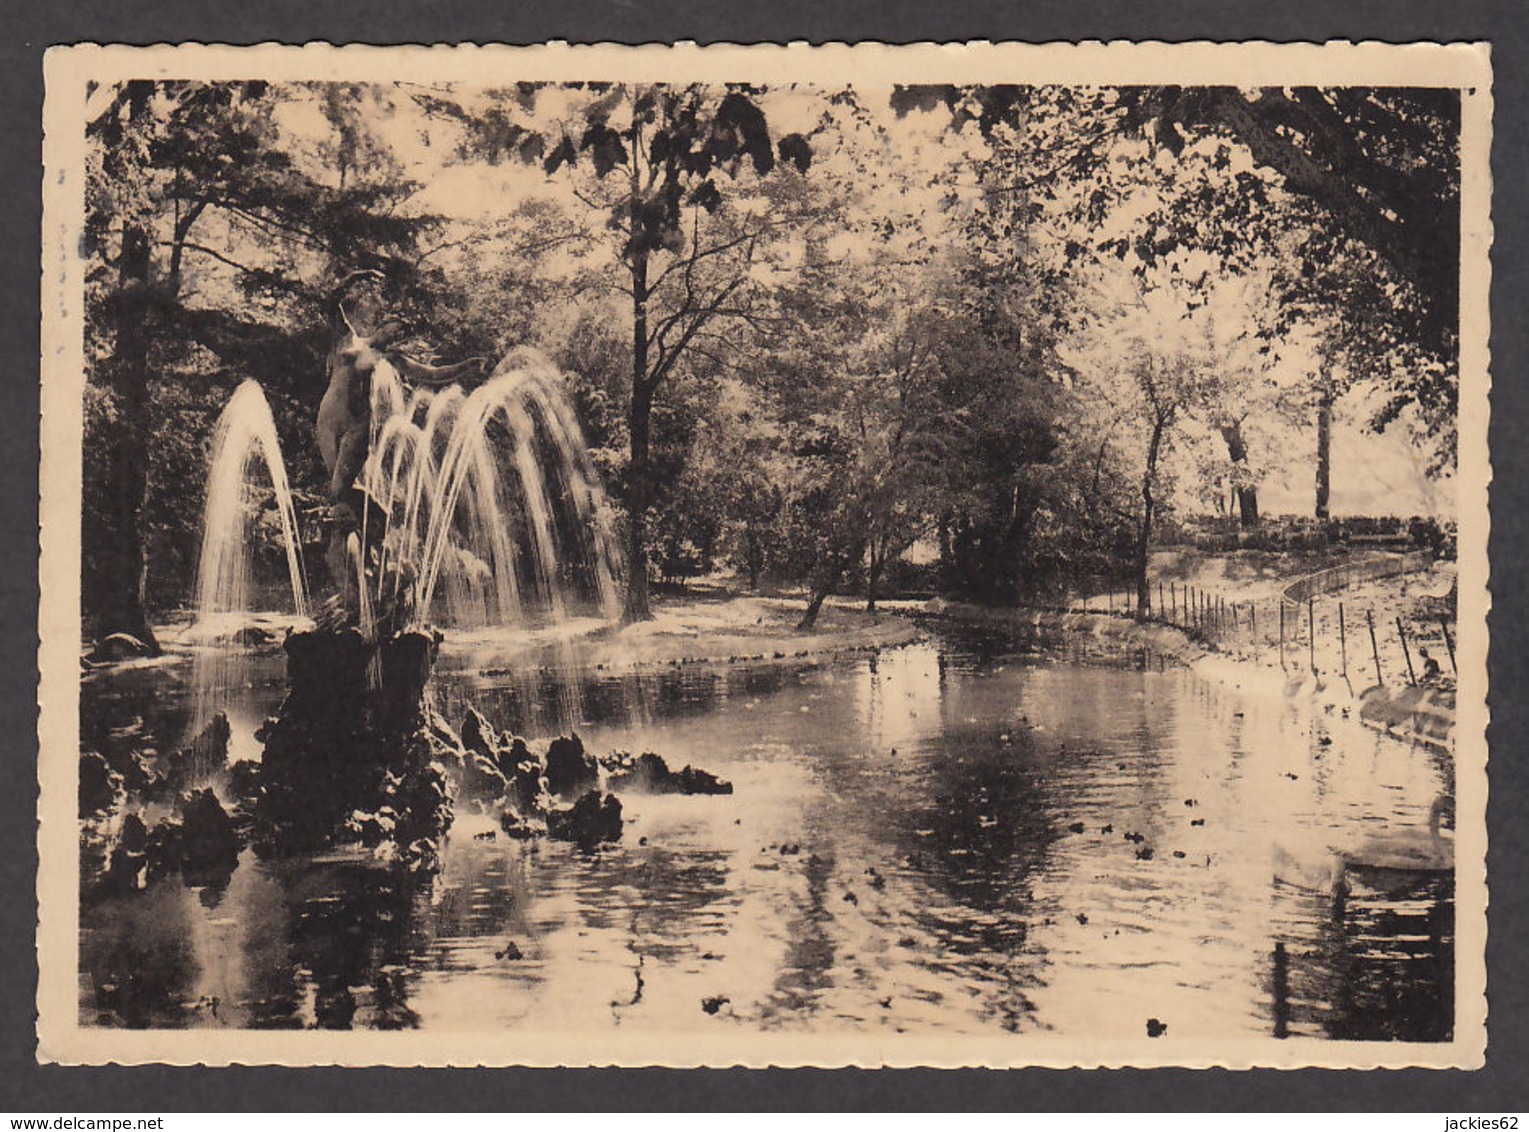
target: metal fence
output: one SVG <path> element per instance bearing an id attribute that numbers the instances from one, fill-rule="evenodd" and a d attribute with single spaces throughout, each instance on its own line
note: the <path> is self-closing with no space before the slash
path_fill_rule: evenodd
<path id="1" fill-rule="evenodd" d="M 1409 554 L 1376 556 L 1354 560 L 1304 576 L 1286 587 L 1283 595 L 1287 603 L 1301 605 L 1313 596 L 1337 593 L 1361 582 L 1383 579 L 1426 569 L 1432 564 L 1432 556 L 1426 552 L 1414 552 Z"/>
<path id="2" fill-rule="evenodd" d="M 1433 564 L 1428 553 L 1368 557 L 1310 574 L 1288 585 L 1279 596 L 1262 600 L 1243 599 L 1230 589 L 1158 579 L 1150 587 L 1147 620 L 1172 626 L 1221 650 L 1245 653 L 1259 659 L 1274 657 L 1285 672 L 1342 677 L 1354 685 L 1431 683 L 1452 680 L 1456 670 L 1452 626 L 1455 616 L 1454 594 L 1417 594 L 1403 615 L 1377 613 L 1371 603 L 1356 604 L 1347 591 L 1362 583 L 1419 572 Z M 1105 586 L 1073 606 L 1086 611 L 1136 617 L 1136 591 Z"/>

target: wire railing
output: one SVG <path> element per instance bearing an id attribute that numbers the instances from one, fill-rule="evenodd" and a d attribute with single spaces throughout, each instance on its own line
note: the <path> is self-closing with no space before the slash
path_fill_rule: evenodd
<path id="1" fill-rule="evenodd" d="M 1299 605 L 1316 595 L 1330 594 L 1348 589 L 1361 582 L 1378 580 L 1427 569 L 1432 563 L 1432 556 L 1425 551 L 1399 555 L 1380 555 L 1353 560 L 1309 574 L 1293 582 L 1285 588 L 1283 595 L 1287 603 Z"/>
<path id="2" fill-rule="evenodd" d="M 1219 649 L 1277 663 L 1289 675 L 1340 676 L 1352 685 L 1448 685 L 1455 678 L 1455 592 L 1414 594 L 1400 604 L 1355 598 L 1354 589 L 1367 583 L 1428 571 L 1434 561 L 1426 552 L 1361 558 L 1307 575 L 1287 585 L 1278 595 L 1261 599 L 1241 597 L 1231 586 L 1211 586 L 1160 578 L 1150 583 L 1145 620 L 1173 627 Z M 1072 604 L 1075 610 L 1138 618 L 1140 601 L 1134 588 L 1103 585 Z"/>

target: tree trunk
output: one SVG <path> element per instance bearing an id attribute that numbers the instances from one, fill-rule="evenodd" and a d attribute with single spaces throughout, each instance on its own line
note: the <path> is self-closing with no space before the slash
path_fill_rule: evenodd
<path id="1" fill-rule="evenodd" d="M 1240 515 L 1240 522 L 1243 527 L 1250 527 L 1257 526 L 1260 520 L 1258 504 L 1257 491 L 1255 487 L 1249 486 L 1237 488 L 1237 496 Z"/>
<path id="2" fill-rule="evenodd" d="M 950 591 L 954 570 L 954 557 L 951 524 L 951 512 L 946 509 L 941 511 L 938 520 L 938 571 L 937 576 L 941 593 Z"/>
<path id="3" fill-rule="evenodd" d="M 1247 464 L 1248 449 L 1241 430 L 1241 420 L 1219 426 L 1220 430 L 1227 444 L 1229 456 L 1232 463 L 1245 471 Z M 1258 505 L 1256 487 L 1238 485 L 1235 490 L 1241 525 L 1245 527 L 1257 526 L 1259 520 Z"/>
<path id="4" fill-rule="evenodd" d="M 866 543 L 862 541 L 845 553 L 831 555 L 821 571 L 803 615 L 796 627 L 800 632 L 814 627 L 824 601 L 838 584 L 851 563 L 859 560 L 866 550 Z"/>
<path id="5" fill-rule="evenodd" d="M 762 553 L 758 534 L 751 522 L 746 525 L 745 532 L 745 551 L 750 590 L 758 592 Z"/>
<path id="6" fill-rule="evenodd" d="M 1134 567 L 1137 611 L 1138 617 L 1145 619 L 1150 611 L 1150 588 L 1148 573 L 1150 543 L 1155 511 L 1154 489 L 1157 464 L 1163 435 L 1167 422 L 1164 417 L 1158 416 L 1155 420 L 1150 438 L 1142 484 L 1143 513 L 1138 533 Z"/>
<path id="7" fill-rule="evenodd" d="M 815 589 L 803 614 L 796 627 L 798 631 L 805 631 L 814 627 L 824 601 L 836 583 L 837 579 L 835 581 L 820 585 Z"/>
<path id="8" fill-rule="evenodd" d="M 1331 435 L 1334 399 L 1330 394 L 1324 394 L 1318 404 L 1315 497 L 1315 518 L 1326 521 L 1330 516 Z"/>
<path id="9" fill-rule="evenodd" d="M 633 288 L 633 353 L 632 394 L 629 409 L 629 438 L 630 446 L 628 506 L 629 515 L 627 557 L 628 576 L 624 621 L 630 623 L 651 619 L 648 588 L 648 557 L 646 539 L 646 515 L 652 501 L 650 450 L 650 424 L 653 392 L 648 379 L 647 307 L 648 295 L 646 253 L 635 253 L 631 269 Z"/>
<path id="10" fill-rule="evenodd" d="M 115 431 L 106 444 L 108 514 L 98 517 L 105 529 L 96 554 L 84 564 L 86 612 L 98 640 L 119 632 L 133 636 L 155 655 L 161 650 L 149 624 L 144 605 L 146 562 L 140 523 L 147 488 L 148 372 L 151 243 L 149 230 L 132 219 L 123 222 L 114 326 L 114 350 L 110 371 L 121 414 Z M 134 123 L 148 115 L 153 83 L 130 83 L 129 114 Z"/>
<path id="11" fill-rule="evenodd" d="M 879 580 L 884 565 L 885 551 L 878 553 L 877 543 L 874 539 L 869 543 L 868 554 L 867 583 L 867 595 L 866 612 L 872 614 L 877 612 L 876 603 Z"/>
<path id="12" fill-rule="evenodd" d="M 172 298 L 178 297 L 181 289 L 182 267 L 185 246 L 192 227 L 208 205 L 209 201 L 201 200 L 189 205 L 183 213 L 178 213 L 174 224 L 166 283 L 166 289 Z"/>

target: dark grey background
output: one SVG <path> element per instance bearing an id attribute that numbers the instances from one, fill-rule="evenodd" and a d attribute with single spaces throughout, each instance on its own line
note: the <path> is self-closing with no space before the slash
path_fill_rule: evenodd
<path id="1" fill-rule="evenodd" d="M 204 0 L 7 0 L 0 8 L 0 167 L 7 189 L 0 215 L 0 340 L 11 365 L 0 378 L 7 400 L 0 417 L 0 642 L 0 1059 L 0 1111 L 78 1113 L 234 1110 L 813 1109 L 1194 1109 L 1443 1110 L 1458 1113 L 1529 1109 L 1523 1082 L 1526 1050 L 1524 828 L 1526 732 L 1524 584 L 1514 565 L 1526 558 L 1526 391 L 1519 378 L 1525 364 L 1526 211 L 1520 187 L 1529 173 L 1526 109 L 1526 6 L 1522 0 L 1237 0 L 1066 0 L 1065 4 L 990 0 L 857 0 L 724 3 L 713 0 L 559 0 L 532 5 L 506 0 L 265 0 L 218 8 Z M 41 63 L 46 45 L 71 42 L 535 42 L 552 38 L 579 42 L 1007 39 L 1490 40 L 1495 64 L 1492 451 L 1492 580 L 1489 1021 L 1488 1066 L 1482 1072 L 964 1071 L 470 1071 L 99 1068 L 40 1067 L 35 1064 L 36 656 Z"/>

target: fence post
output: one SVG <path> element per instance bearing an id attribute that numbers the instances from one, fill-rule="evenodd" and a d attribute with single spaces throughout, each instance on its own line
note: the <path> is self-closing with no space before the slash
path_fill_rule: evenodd
<path id="1" fill-rule="evenodd" d="M 1276 1039 L 1288 1038 L 1291 1013 L 1289 997 L 1289 961 L 1285 942 L 1277 941 L 1274 948 L 1272 963 L 1273 1035 Z"/>
<path id="2" fill-rule="evenodd" d="M 1308 644 L 1309 666 L 1314 677 L 1317 673 L 1314 654 L 1315 644 L 1314 619 L 1314 597 L 1308 593 Z"/>
<path id="3" fill-rule="evenodd" d="M 1163 618 L 1165 603 L 1163 599 L 1164 594 L 1162 581 L 1159 579 L 1157 587 L 1158 593 L 1158 600 L 1156 612 L 1160 621 Z"/>
<path id="4" fill-rule="evenodd" d="M 1439 620 L 1440 627 L 1446 644 L 1453 672 L 1458 676 L 1458 670 L 1455 655 L 1455 651 L 1451 635 L 1448 629 L 1446 620 L 1441 616 Z"/>
<path id="5" fill-rule="evenodd" d="M 1346 632 L 1344 608 L 1342 601 L 1338 604 L 1340 619 L 1340 656 L 1341 670 L 1343 677 L 1347 680 L 1346 651 Z"/>
<path id="6" fill-rule="evenodd" d="M 1399 638 L 1401 642 L 1409 674 L 1409 681 L 1413 686 L 1417 683 L 1401 617 L 1398 615 L 1395 620 Z"/>
<path id="7" fill-rule="evenodd" d="M 1285 603 L 1282 596 L 1279 600 L 1279 640 L 1280 662 L 1282 670 L 1286 670 L 1285 647 Z"/>
<path id="8" fill-rule="evenodd" d="M 1376 672 L 1377 685 L 1383 685 L 1383 678 L 1378 649 L 1378 645 L 1374 628 L 1372 610 L 1366 609 L 1366 619 L 1372 643 L 1372 650 Z"/>
<path id="9" fill-rule="evenodd" d="M 1178 608 L 1177 583 L 1170 583 L 1170 595 L 1172 619 L 1176 624 L 1178 620 Z"/>

